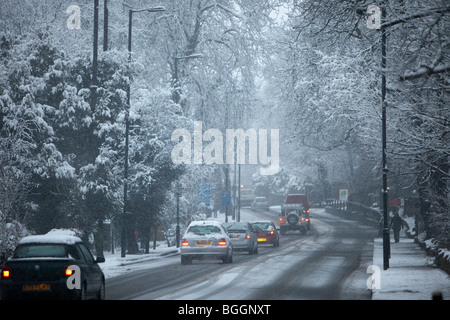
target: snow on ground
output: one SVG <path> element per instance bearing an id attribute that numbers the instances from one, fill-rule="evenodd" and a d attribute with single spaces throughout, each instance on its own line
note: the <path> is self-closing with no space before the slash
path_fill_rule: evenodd
<path id="1" fill-rule="evenodd" d="M 380 267 L 380 288 L 372 288 L 372 299 L 377 300 L 429 300 L 433 291 L 437 290 L 442 292 L 444 299 L 450 300 L 450 276 L 440 269 L 431 266 L 430 259 L 420 247 L 412 239 L 406 238 L 403 233 L 400 243 L 391 243 L 391 256 L 389 269 L 383 271 L 383 259 L 382 238 L 376 238 L 374 242 L 373 265 Z M 133 271 L 151 268 L 179 262 L 179 249 L 173 246 L 169 248 L 165 242 L 158 242 L 156 249 L 151 249 L 149 254 L 126 255 L 123 259 L 119 250 L 114 254 L 105 252 L 106 262 L 101 264 L 105 277 L 109 278 Z M 241 210 L 241 221 L 254 221 L 251 211 Z M 217 218 L 209 219 L 224 222 L 224 214 L 219 214 Z M 228 277 L 219 281 L 229 281 L 233 279 Z M 367 278 L 371 275 L 367 272 Z M 365 287 L 366 283 L 360 285 Z M 270 208 L 276 210 L 280 208 Z"/>
<path id="2" fill-rule="evenodd" d="M 430 300 L 432 296 L 433 291 L 437 290 L 441 292 L 445 300 L 450 300 L 450 276 L 440 269 L 432 266 L 430 262 L 430 258 L 425 253 L 425 251 L 416 244 L 413 239 L 402 237 L 399 243 L 395 243 L 391 240 L 391 257 L 389 260 L 389 268 L 383 271 L 383 245 L 381 237 L 374 240 L 374 249 L 373 264 L 380 267 L 380 289 L 372 288 L 372 300 Z"/>
<path id="3" fill-rule="evenodd" d="M 106 279 L 128 273 L 134 271 L 151 268 L 152 267 L 157 267 L 173 263 L 175 260 L 170 258 L 179 255 L 179 249 L 174 246 L 169 247 L 163 242 L 158 242 L 156 249 L 150 249 L 149 254 L 127 254 L 122 259 L 120 249 L 113 254 L 106 252 L 104 254 L 105 258 L 105 262 L 100 264 L 102 270 L 103 270 Z"/>

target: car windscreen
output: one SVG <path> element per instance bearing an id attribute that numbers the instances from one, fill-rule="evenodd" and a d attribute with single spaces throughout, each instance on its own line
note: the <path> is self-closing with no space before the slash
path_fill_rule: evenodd
<path id="1" fill-rule="evenodd" d="M 256 223 L 252 224 L 254 229 L 257 230 L 273 230 L 273 228 L 271 224 L 269 223 Z"/>
<path id="2" fill-rule="evenodd" d="M 24 244 L 18 246 L 15 251 L 13 258 L 21 258 L 42 257 L 68 257 L 67 253 L 66 246 L 62 244 Z"/>
<path id="3" fill-rule="evenodd" d="M 227 229 L 228 232 L 246 232 L 247 230 L 247 226 L 245 225 L 231 224 L 233 225 L 228 226 Z"/>
<path id="4" fill-rule="evenodd" d="M 196 225 L 189 227 L 189 228 L 187 232 L 189 233 L 193 233 L 199 235 L 206 235 L 210 234 L 221 233 L 221 229 L 217 226 L 211 225 Z"/>

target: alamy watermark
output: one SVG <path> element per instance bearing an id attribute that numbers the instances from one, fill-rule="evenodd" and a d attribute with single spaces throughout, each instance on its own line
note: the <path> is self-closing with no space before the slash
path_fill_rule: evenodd
<path id="1" fill-rule="evenodd" d="M 67 20 L 66 24 L 68 29 L 81 29 L 81 11 L 79 6 L 77 5 L 71 5 L 67 7 L 66 12 L 67 14 L 71 14 Z"/>
<path id="2" fill-rule="evenodd" d="M 375 265 L 369 265 L 366 271 L 366 273 L 370 273 L 372 275 L 367 279 L 366 284 L 368 289 L 370 290 L 377 289 L 381 289 L 381 270 L 379 266 Z"/>
<path id="3" fill-rule="evenodd" d="M 381 27 L 381 11 L 379 7 L 375 5 L 369 5 L 367 8 L 366 13 L 369 15 L 367 19 L 367 28 L 372 29 L 380 29 Z"/>
<path id="4" fill-rule="evenodd" d="M 71 265 L 67 267 L 66 271 L 66 275 L 69 275 L 66 281 L 66 284 L 67 288 L 71 290 L 76 289 L 81 289 L 81 274 L 80 267 L 76 265 Z"/>
<path id="5" fill-rule="evenodd" d="M 203 133 L 201 121 L 194 121 L 193 140 L 190 133 L 187 129 L 177 129 L 172 132 L 171 140 L 179 143 L 172 149 L 171 158 L 174 164 L 231 164 L 247 164 L 246 159 L 248 157 L 248 164 L 260 164 L 260 175 L 275 175 L 279 170 L 279 129 L 270 129 L 270 154 L 269 156 L 268 129 L 262 129 L 256 130 L 251 128 L 245 131 L 242 129 L 226 129 L 225 138 L 225 157 L 224 154 L 224 138 L 222 132 L 218 129 L 208 129 Z M 210 143 L 203 148 L 203 142 L 208 142 Z M 248 154 L 245 153 L 248 140 Z"/>

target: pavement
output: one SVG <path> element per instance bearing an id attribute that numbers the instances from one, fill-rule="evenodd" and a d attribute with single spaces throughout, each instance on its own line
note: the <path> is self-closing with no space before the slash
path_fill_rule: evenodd
<path id="1" fill-rule="evenodd" d="M 374 247 L 372 273 L 372 300 L 431 300 L 434 292 L 440 292 L 444 300 L 450 300 L 450 276 L 444 271 L 438 268 L 434 264 L 434 258 L 427 256 L 424 250 L 412 239 L 407 238 L 403 231 L 399 243 L 394 243 L 392 231 L 390 245 L 391 255 L 388 269 L 383 270 L 383 243 L 382 238 L 376 238 L 374 242 Z M 370 276 L 367 282 L 370 283 Z"/>

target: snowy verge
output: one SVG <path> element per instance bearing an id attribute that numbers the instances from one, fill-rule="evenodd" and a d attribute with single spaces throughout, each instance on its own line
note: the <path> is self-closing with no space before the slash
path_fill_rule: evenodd
<path id="1" fill-rule="evenodd" d="M 442 293 L 444 299 L 450 300 L 450 277 L 441 269 L 431 266 L 429 262 L 430 258 L 426 254 L 422 248 L 412 239 L 402 237 L 399 243 L 395 243 L 391 242 L 390 246 L 391 250 L 391 257 L 389 260 L 389 269 L 383 270 L 383 242 L 381 238 L 376 238 L 374 242 L 373 265 L 379 267 L 379 286 L 374 285 L 372 289 L 372 300 L 430 300 L 433 292 L 438 291 Z M 372 279 L 377 276 L 374 272 Z"/>
<path id="2" fill-rule="evenodd" d="M 173 263 L 173 259 L 164 259 L 166 258 L 176 256 L 179 254 L 179 249 L 173 246 L 169 247 L 162 242 L 154 249 L 150 249 L 149 254 L 127 254 L 122 259 L 120 249 L 113 254 L 106 252 L 104 254 L 105 258 L 105 262 L 100 264 L 100 266 L 104 274 L 106 279 L 124 274 L 132 271 L 146 269 L 153 267 L 157 267 L 169 263 Z M 147 263 L 151 261 L 151 266 Z"/>

